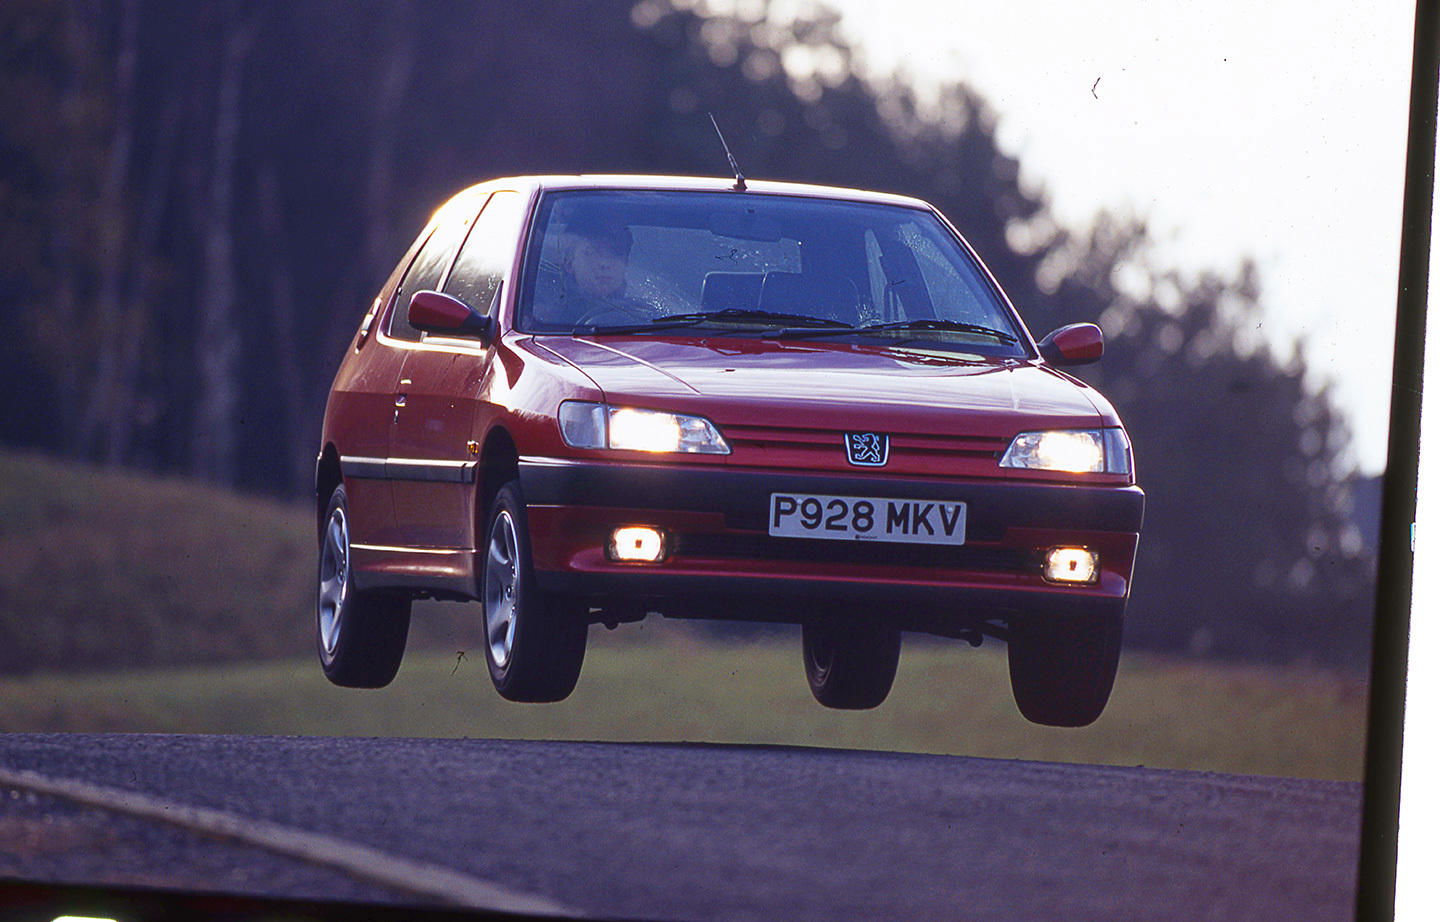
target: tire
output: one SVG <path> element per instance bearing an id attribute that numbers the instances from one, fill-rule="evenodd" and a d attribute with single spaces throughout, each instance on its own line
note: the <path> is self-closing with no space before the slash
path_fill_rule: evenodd
<path id="1" fill-rule="evenodd" d="M 806 675 L 813 695 L 819 703 L 829 708 L 855 710 L 875 708 L 885 700 L 892 686 L 899 660 L 901 641 L 900 632 L 894 628 L 845 619 L 836 621 L 808 622 L 802 625 L 802 646 Z"/>
<path id="2" fill-rule="evenodd" d="M 481 591 L 485 613 L 486 657 L 494 687 L 506 699 L 521 702 L 553 702 L 565 699 L 575 688 L 583 663 L 588 631 L 587 608 L 577 600 L 541 591 L 536 584 L 525 506 L 518 481 L 510 481 L 499 490 L 493 502 L 486 531 Z"/>
<path id="3" fill-rule="evenodd" d="M 316 646 L 325 676 L 335 685 L 357 688 L 378 688 L 389 684 L 397 673 L 404 654 L 410 619 L 410 599 L 404 594 L 379 590 L 357 591 L 350 562 L 349 513 L 343 484 L 332 492 L 321 531 L 317 591 Z"/>
<path id="4" fill-rule="evenodd" d="M 1123 613 L 1117 612 L 1094 617 L 1012 624 L 1008 653 L 1012 692 L 1019 710 L 1031 722 L 1054 727 L 1083 727 L 1093 723 L 1103 712 L 1113 687 L 1119 661 L 1123 628 Z"/>

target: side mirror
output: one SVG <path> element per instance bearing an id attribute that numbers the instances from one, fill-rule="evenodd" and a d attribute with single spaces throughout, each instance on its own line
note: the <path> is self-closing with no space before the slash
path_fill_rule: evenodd
<path id="1" fill-rule="evenodd" d="M 494 323 L 493 318 L 478 313 L 462 301 L 444 293 L 423 289 L 412 296 L 409 307 L 408 319 L 411 326 L 425 332 L 477 337 L 483 341 L 488 341 L 492 337 Z"/>
<path id="2" fill-rule="evenodd" d="M 1104 334 L 1097 325 L 1090 323 L 1077 323 L 1061 327 L 1048 334 L 1038 345 L 1042 358 L 1053 365 L 1080 365 L 1098 361 L 1104 353 Z"/>

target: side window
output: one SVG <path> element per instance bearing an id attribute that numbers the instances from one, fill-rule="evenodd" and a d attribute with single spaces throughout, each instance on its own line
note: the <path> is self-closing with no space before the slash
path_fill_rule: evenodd
<path id="1" fill-rule="evenodd" d="M 445 290 L 482 314 L 490 314 L 498 290 L 515 257 L 521 222 L 527 198 L 513 191 L 497 191 L 491 197 L 467 236 Z"/>
<path id="2" fill-rule="evenodd" d="M 405 272 L 429 236 L 427 228 L 410 246 L 404 255 L 389 275 L 364 316 L 358 331 L 355 346 L 357 350 L 361 348 L 369 341 L 373 326 L 393 299 Z"/>
<path id="3" fill-rule="evenodd" d="M 420 339 L 421 333 L 408 324 L 409 301 L 417 291 L 438 289 L 474 214 L 475 202 L 471 200 L 463 205 L 459 204 L 448 210 L 450 214 L 442 215 L 435 229 L 411 266 L 399 290 L 395 307 L 391 314 L 387 334 L 394 338 L 415 341 Z"/>

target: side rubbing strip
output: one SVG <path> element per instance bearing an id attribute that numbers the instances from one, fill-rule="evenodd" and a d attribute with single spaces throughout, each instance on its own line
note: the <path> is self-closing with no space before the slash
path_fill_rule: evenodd
<path id="1" fill-rule="evenodd" d="M 474 481 L 477 462 L 471 461 L 437 461 L 417 459 L 400 459 L 393 458 L 385 460 L 386 475 L 388 479 L 468 483 Z"/>
<path id="2" fill-rule="evenodd" d="M 470 483 L 475 481 L 477 461 L 448 461 L 400 458 L 377 458 L 354 456 L 341 456 L 342 470 L 345 475 L 354 478 L 369 478 L 439 482 Z"/>
<path id="3" fill-rule="evenodd" d="M 386 475 L 385 465 L 387 461 L 383 458 L 377 458 L 354 456 L 341 456 L 341 462 L 342 472 L 345 476 L 353 478 L 375 478 L 384 479 Z"/>

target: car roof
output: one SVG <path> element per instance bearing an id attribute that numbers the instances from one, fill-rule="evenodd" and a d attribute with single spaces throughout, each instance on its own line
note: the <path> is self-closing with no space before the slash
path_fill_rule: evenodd
<path id="1" fill-rule="evenodd" d="M 734 177 L 706 177 L 632 174 L 577 174 L 573 175 L 540 175 L 505 177 L 484 182 L 467 191 L 495 188 L 553 190 L 598 189 L 652 190 L 714 192 L 734 191 Z M 896 194 L 822 185 L 747 179 L 745 192 L 750 193 L 797 196 L 894 205 L 931 210 L 929 203 L 913 197 Z"/>

